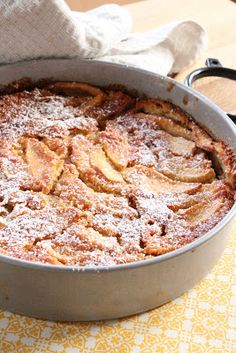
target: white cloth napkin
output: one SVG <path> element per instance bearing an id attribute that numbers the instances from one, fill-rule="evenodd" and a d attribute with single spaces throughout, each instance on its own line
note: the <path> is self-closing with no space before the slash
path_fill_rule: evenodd
<path id="1" fill-rule="evenodd" d="M 125 9 L 115 4 L 105 5 L 85 13 L 72 12 L 63 0 L 0 0 L 0 64 L 32 59 L 58 57 L 62 58 L 75 57 L 95 59 L 120 63 L 137 67 L 165 75 L 171 72 L 177 72 L 194 61 L 206 46 L 207 38 L 206 33 L 200 25 L 193 21 L 187 20 L 170 24 L 145 33 L 130 34 L 132 23 L 130 15 Z"/>

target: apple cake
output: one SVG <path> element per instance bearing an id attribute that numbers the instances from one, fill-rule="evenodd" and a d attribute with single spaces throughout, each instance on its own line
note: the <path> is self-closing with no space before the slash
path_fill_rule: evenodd
<path id="1" fill-rule="evenodd" d="M 0 253 L 25 260 L 67 266 L 107 266 L 132 262 L 158 256 L 182 247 L 205 234 L 223 218 L 234 204 L 235 194 L 236 160 L 232 149 L 225 143 L 215 138 L 181 109 L 166 101 L 139 97 L 118 86 L 99 88 L 85 83 L 41 81 L 34 83 L 26 78 L 1 89 L 0 104 L 0 203 Z"/>

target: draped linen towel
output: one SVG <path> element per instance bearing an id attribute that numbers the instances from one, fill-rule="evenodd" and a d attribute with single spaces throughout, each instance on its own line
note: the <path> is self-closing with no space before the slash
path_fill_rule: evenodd
<path id="1" fill-rule="evenodd" d="M 205 30 L 196 22 L 188 20 L 168 24 L 164 26 L 147 32 L 132 34 L 132 19 L 128 11 L 123 7 L 113 4 L 105 5 L 84 13 L 71 11 L 63 0 L 0 0 L 0 64 L 40 58 L 66 58 L 75 57 L 93 59 L 119 63 L 137 67 L 165 75 L 172 72 L 177 72 L 194 61 L 206 47 L 207 37 Z"/>

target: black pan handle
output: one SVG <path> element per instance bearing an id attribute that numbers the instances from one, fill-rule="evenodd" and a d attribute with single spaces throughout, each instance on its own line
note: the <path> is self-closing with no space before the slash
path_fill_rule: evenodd
<path id="1" fill-rule="evenodd" d="M 188 87 L 192 87 L 192 84 L 197 80 L 204 77 L 211 76 L 215 76 L 227 78 L 232 80 L 236 80 L 236 70 L 231 69 L 229 68 L 223 67 L 218 59 L 212 58 L 208 58 L 206 61 L 206 67 L 200 68 L 193 71 L 186 77 L 184 82 Z M 232 121 L 236 124 L 236 115 L 230 114 L 226 113 Z"/>

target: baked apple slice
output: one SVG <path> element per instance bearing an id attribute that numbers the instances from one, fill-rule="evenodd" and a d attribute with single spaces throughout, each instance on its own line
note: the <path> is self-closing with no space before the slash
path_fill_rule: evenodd
<path id="1" fill-rule="evenodd" d="M 213 141 L 209 134 L 205 131 L 199 126 L 192 121 L 189 121 L 188 127 L 191 129 L 193 137 L 194 143 L 195 141 L 196 146 L 206 151 L 211 152 L 213 151 Z"/>
<path id="2" fill-rule="evenodd" d="M 214 219 L 218 219 L 218 222 L 222 218 L 221 214 L 225 214 L 225 210 L 233 206 L 228 199 L 227 201 L 224 197 L 212 197 L 208 200 L 204 200 L 186 209 L 182 209 L 177 212 L 178 215 L 187 222 L 193 227 L 199 225 L 201 226 L 204 223 L 209 223 L 211 220 L 213 224 Z"/>
<path id="3" fill-rule="evenodd" d="M 71 160 L 76 166 L 79 172 L 84 173 L 82 172 L 90 168 L 89 156 L 93 148 L 93 142 L 84 136 L 79 134 L 74 137 L 73 138 L 71 142 Z"/>
<path id="4" fill-rule="evenodd" d="M 185 158 L 181 156 L 175 157 L 177 156 L 164 156 L 164 158 L 160 158 L 157 166 L 157 170 L 172 179 L 184 182 L 191 182 L 208 183 L 213 181 L 215 177 L 215 173 L 213 167 L 212 169 L 211 161 L 206 159 L 203 154 L 198 154 L 190 158 Z"/>
<path id="5" fill-rule="evenodd" d="M 227 181 L 232 187 L 235 187 L 236 183 L 236 160 L 235 156 L 233 152 L 229 146 L 223 142 L 219 141 L 220 142 L 216 141 L 215 143 L 214 141 L 214 152 L 212 153 L 213 161 L 214 165 L 215 163 L 215 168 L 217 171 L 220 177 L 224 177 Z"/>
<path id="6" fill-rule="evenodd" d="M 178 122 L 179 123 L 184 126 L 187 126 L 188 122 L 188 118 L 185 113 L 182 112 L 177 106 L 173 106 L 171 103 L 157 99 L 148 99 L 144 100 L 138 100 L 136 104 L 137 109 L 140 110 L 144 111 L 145 113 L 154 114 L 160 116 L 164 116 Z"/>
<path id="7" fill-rule="evenodd" d="M 29 166 L 30 171 L 34 177 L 41 181 L 43 192 L 47 194 L 50 192 L 54 185 L 54 184 L 61 172 L 63 167 L 63 162 L 56 153 L 52 151 L 42 142 L 34 138 L 29 138 L 25 140 L 25 158 Z"/>
<path id="8" fill-rule="evenodd" d="M 100 125 L 104 125 L 105 124 L 105 120 L 110 118 L 111 117 L 117 116 L 127 109 L 129 107 L 132 105 L 134 100 L 129 96 L 120 91 L 110 91 L 106 93 L 104 93 L 103 100 L 100 105 L 91 107 L 86 110 L 85 114 L 86 116 L 95 118 L 99 121 Z"/>
<path id="9" fill-rule="evenodd" d="M 124 170 L 126 167 L 128 163 L 129 155 L 129 148 L 128 137 L 126 133 L 122 133 L 119 129 L 114 126 L 113 127 L 109 129 L 109 128 L 104 131 L 100 132 L 99 136 L 99 140 L 106 154 L 118 170 Z"/>
<path id="10" fill-rule="evenodd" d="M 167 133 L 164 134 L 164 139 L 167 143 L 167 147 L 173 155 L 180 156 L 191 156 L 193 155 L 196 148 L 196 147 L 195 143 L 182 137 L 176 137 L 171 135 Z"/>
<path id="11" fill-rule="evenodd" d="M 78 178 L 78 171 L 74 165 L 64 164 L 63 172 L 56 186 L 54 194 L 59 196 L 65 202 L 73 205 L 80 209 L 91 212 L 93 214 L 109 214 L 115 217 L 121 217 L 124 215 L 129 218 L 133 218 L 137 216 L 137 212 L 133 208 L 129 206 L 128 201 L 125 197 L 121 197 L 106 193 L 101 192 L 97 192 L 92 189 L 85 184 L 82 180 Z"/>
<path id="12" fill-rule="evenodd" d="M 121 174 L 116 170 L 113 168 L 101 147 L 100 146 L 96 146 L 92 152 L 91 150 L 90 159 L 90 163 L 94 170 L 96 170 L 98 174 L 102 175 L 104 178 L 111 182 L 123 182 L 123 178 Z"/>
<path id="13" fill-rule="evenodd" d="M 182 137 L 188 140 L 194 141 L 194 138 L 191 130 L 187 129 L 187 128 L 182 126 L 170 119 L 165 117 L 159 116 L 156 117 L 156 122 L 159 126 L 162 129 L 172 135 Z"/>
<path id="14" fill-rule="evenodd" d="M 111 164 L 105 153 L 100 145 L 96 145 L 90 140 L 86 137 L 81 135 L 77 135 L 72 139 L 71 148 L 72 146 L 71 160 L 76 166 L 79 172 L 80 178 L 96 191 L 116 191 L 116 187 L 119 189 L 121 185 L 124 185 L 125 183 L 122 176 Z"/>
<path id="15" fill-rule="evenodd" d="M 50 85 L 47 89 L 55 93 L 67 95 L 65 96 L 83 96 L 87 95 L 94 96 L 101 95 L 104 93 L 98 88 L 90 85 L 86 83 L 72 82 L 57 82 L 55 83 Z"/>
<path id="16" fill-rule="evenodd" d="M 165 130 L 175 136 L 181 136 L 191 140 L 195 142 L 198 147 L 210 152 L 213 150 L 213 141 L 210 135 L 199 126 L 189 117 L 184 113 L 177 107 L 168 102 L 155 99 L 149 99 L 147 100 L 143 100 L 137 101 L 136 108 L 146 113 L 150 114 L 154 114 L 158 116 L 159 125 Z"/>
<path id="17" fill-rule="evenodd" d="M 149 168 L 144 166 L 135 166 L 131 168 L 127 168 L 123 173 L 123 176 L 125 180 L 135 185 L 137 185 L 146 190 L 155 194 L 168 193 L 168 192 L 183 193 L 192 194 L 201 189 L 201 184 L 197 183 L 186 183 L 178 181 L 173 180 L 160 173 L 153 168 Z"/>

